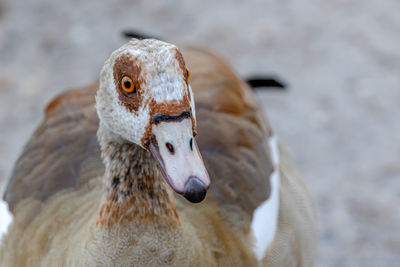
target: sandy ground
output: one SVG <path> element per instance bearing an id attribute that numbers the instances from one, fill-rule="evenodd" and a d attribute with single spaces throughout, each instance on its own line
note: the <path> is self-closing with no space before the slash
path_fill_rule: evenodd
<path id="1" fill-rule="evenodd" d="M 41 119 L 43 107 L 53 97 L 67 88 L 84 85 L 97 79 L 102 64 L 111 52 L 124 42 L 119 33 L 123 29 L 133 28 L 165 38 L 174 43 L 188 42 L 203 45 L 223 55 L 239 74 L 269 73 L 279 75 L 291 85 L 288 92 L 259 92 L 258 95 L 281 141 L 295 158 L 313 195 L 318 211 L 320 230 L 320 240 L 317 266 L 395 266 L 400 260 L 400 118 L 400 2 L 396 0 L 374 1 L 339 0 L 201 1 L 122 1 L 103 1 L 27 0 L 23 1 L 0 0 L 0 177 L 3 181 L 9 176 L 13 164 L 27 139 Z"/>

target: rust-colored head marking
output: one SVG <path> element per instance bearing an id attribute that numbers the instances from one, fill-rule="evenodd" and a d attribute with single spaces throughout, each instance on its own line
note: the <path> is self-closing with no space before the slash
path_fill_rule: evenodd
<path id="1" fill-rule="evenodd" d="M 146 143 L 151 136 L 151 126 L 152 117 L 157 114 L 177 115 L 187 110 L 191 113 L 193 130 L 195 126 L 194 102 L 191 95 L 191 89 L 188 83 L 189 75 L 182 54 L 174 45 L 151 39 L 139 40 L 133 39 L 112 54 L 105 64 L 101 73 L 100 84 L 96 99 L 96 105 L 101 124 L 105 126 L 121 139 L 128 140 L 146 148 Z"/>
<path id="2" fill-rule="evenodd" d="M 175 49 L 175 53 L 176 60 L 177 60 L 179 64 L 179 68 L 180 68 L 184 76 L 186 83 L 188 83 L 190 77 L 190 73 L 185 63 L 183 56 L 179 50 L 177 49 Z"/>

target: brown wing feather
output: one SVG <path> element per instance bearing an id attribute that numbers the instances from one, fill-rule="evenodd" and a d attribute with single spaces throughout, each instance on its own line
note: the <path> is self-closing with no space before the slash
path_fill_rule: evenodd
<path id="1" fill-rule="evenodd" d="M 233 205 L 241 208 L 251 217 L 255 208 L 269 197 L 270 189 L 269 177 L 273 170 L 273 165 L 269 153 L 268 138 L 272 133 L 270 126 L 264 118 L 251 90 L 243 81 L 239 79 L 225 62 L 213 54 L 205 50 L 197 48 L 189 48 L 183 53 L 192 75 L 190 83 L 195 95 L 196 111 L 198 126 L 198 135 L 197 139 L 200 150 L 211 178 L 211 195 L 222 205 Z"/>
<path id="2" fill-rule="evenodd" d="M 104 169 L 99 156 L 100 152 L 96 137 L 98 121 L 94 106 L 94 94 L 98 85 L 94 85 L 83 88 L 67 91 L 54 99 L 47 107 L 44 120 L 30 139 L 16 163 L 3 198 L 8 202 L 10 210 L 13 210 L 18 202 L 29 197 L 43 201 L 60 190 L 83 183 L 91 177 L 101 175 Z"/>
<path id="3" fill-rule="evenodd" d="M 210 195 L 222 205 L 233 205 L 240 208 L 251 216 L 255 208 L 269 196 L 270 187 L 269 176 L 272 171 L 272 166 L 266 137 L 272 132 L 263 117 L 248 87 L 236 76 L 225 62 L 207 51 L 189 47 L 184 55 L 192 74 L 191 83 L 195 97 L 198 126 L 198 143 L 212 180 Z M 94 97 L 97 85 L 68 91 L 53 100 L 46 109 L 45 119 L 33 135 L 16 164 L 4 196 L 12 211 L 19 201 L 31 197 L 43 201 L 60 190 L 82 184 L 89 179 L 103 174 L 104 168 L 100 158 L 100 152 L 96 137 L 98 120 L 94 107 Z"/>

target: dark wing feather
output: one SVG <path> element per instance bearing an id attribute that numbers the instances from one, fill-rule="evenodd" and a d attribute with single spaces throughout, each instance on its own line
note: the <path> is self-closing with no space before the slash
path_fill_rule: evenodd
<path id="1" fill-rule="evenodd" d="M 268 198 L 270 191 L 270 182 L 269 177 L 273 170 L 273 165 L 269 153 L 268 138 L 272 133 L 270 126 L 263 116 L 262 112 L 249 87 L 235 75 L 229 66 L 219 58 L 206 50 L 195 48 L 188 48 L 184 53 L 185 59 L 192 74 L 190 83 L 195 96 L 197 121 L 198 121 L 198 134 L 196 138 L 211 179 L 210 194 L 222 205 L 233 205 L 241 208 L 251 217 L 255 208 Z"/>
<path id="2" fill-rule="evenodd" d="M 60 190 L 81 184 L 91 177 L 100 175 L 105 172 L 100 157 L 100 152 L 96 136 L 98 121 L 94 106 L 94 95 L 98 85 L 94 85 L 83 88 L 67 91 L 53 100 L 47 107 L 44 120 L 30 139 L 16 163 L 3 198 L 8 202 L 11 211 L 19 201 L 30 197 L 43 201 Z"/>

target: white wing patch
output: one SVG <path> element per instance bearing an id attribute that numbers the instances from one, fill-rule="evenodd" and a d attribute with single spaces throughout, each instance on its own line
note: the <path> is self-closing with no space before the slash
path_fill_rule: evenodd
<path id="1" fill-rule="evenodd" d="M 262 259 L 269 245 L 273 239 L 276 231 L 278 219 L 279 207 L 279 190 L 280 186 L 279 163 L 279 154 L 277 138 L 272 135 L 268 141 L 271 153 L 274 170 L 270 177 L 271 185 L 271 193 L 269 198 L 259 206 L 257 208 L 254 212 L 252 221 L 251 226 L 253 234 L 255 237 L 255 241 L 254 252 L 260 260 Z"/>
<path id="2" fill-rule="evenodd" d="M 7 229 L 13 218 L 10 212 L 9 212 L 7 204 L 2 200 L 0 200 L 0 241 L 1 241 L 3 234 L 6 233 Z"/>

